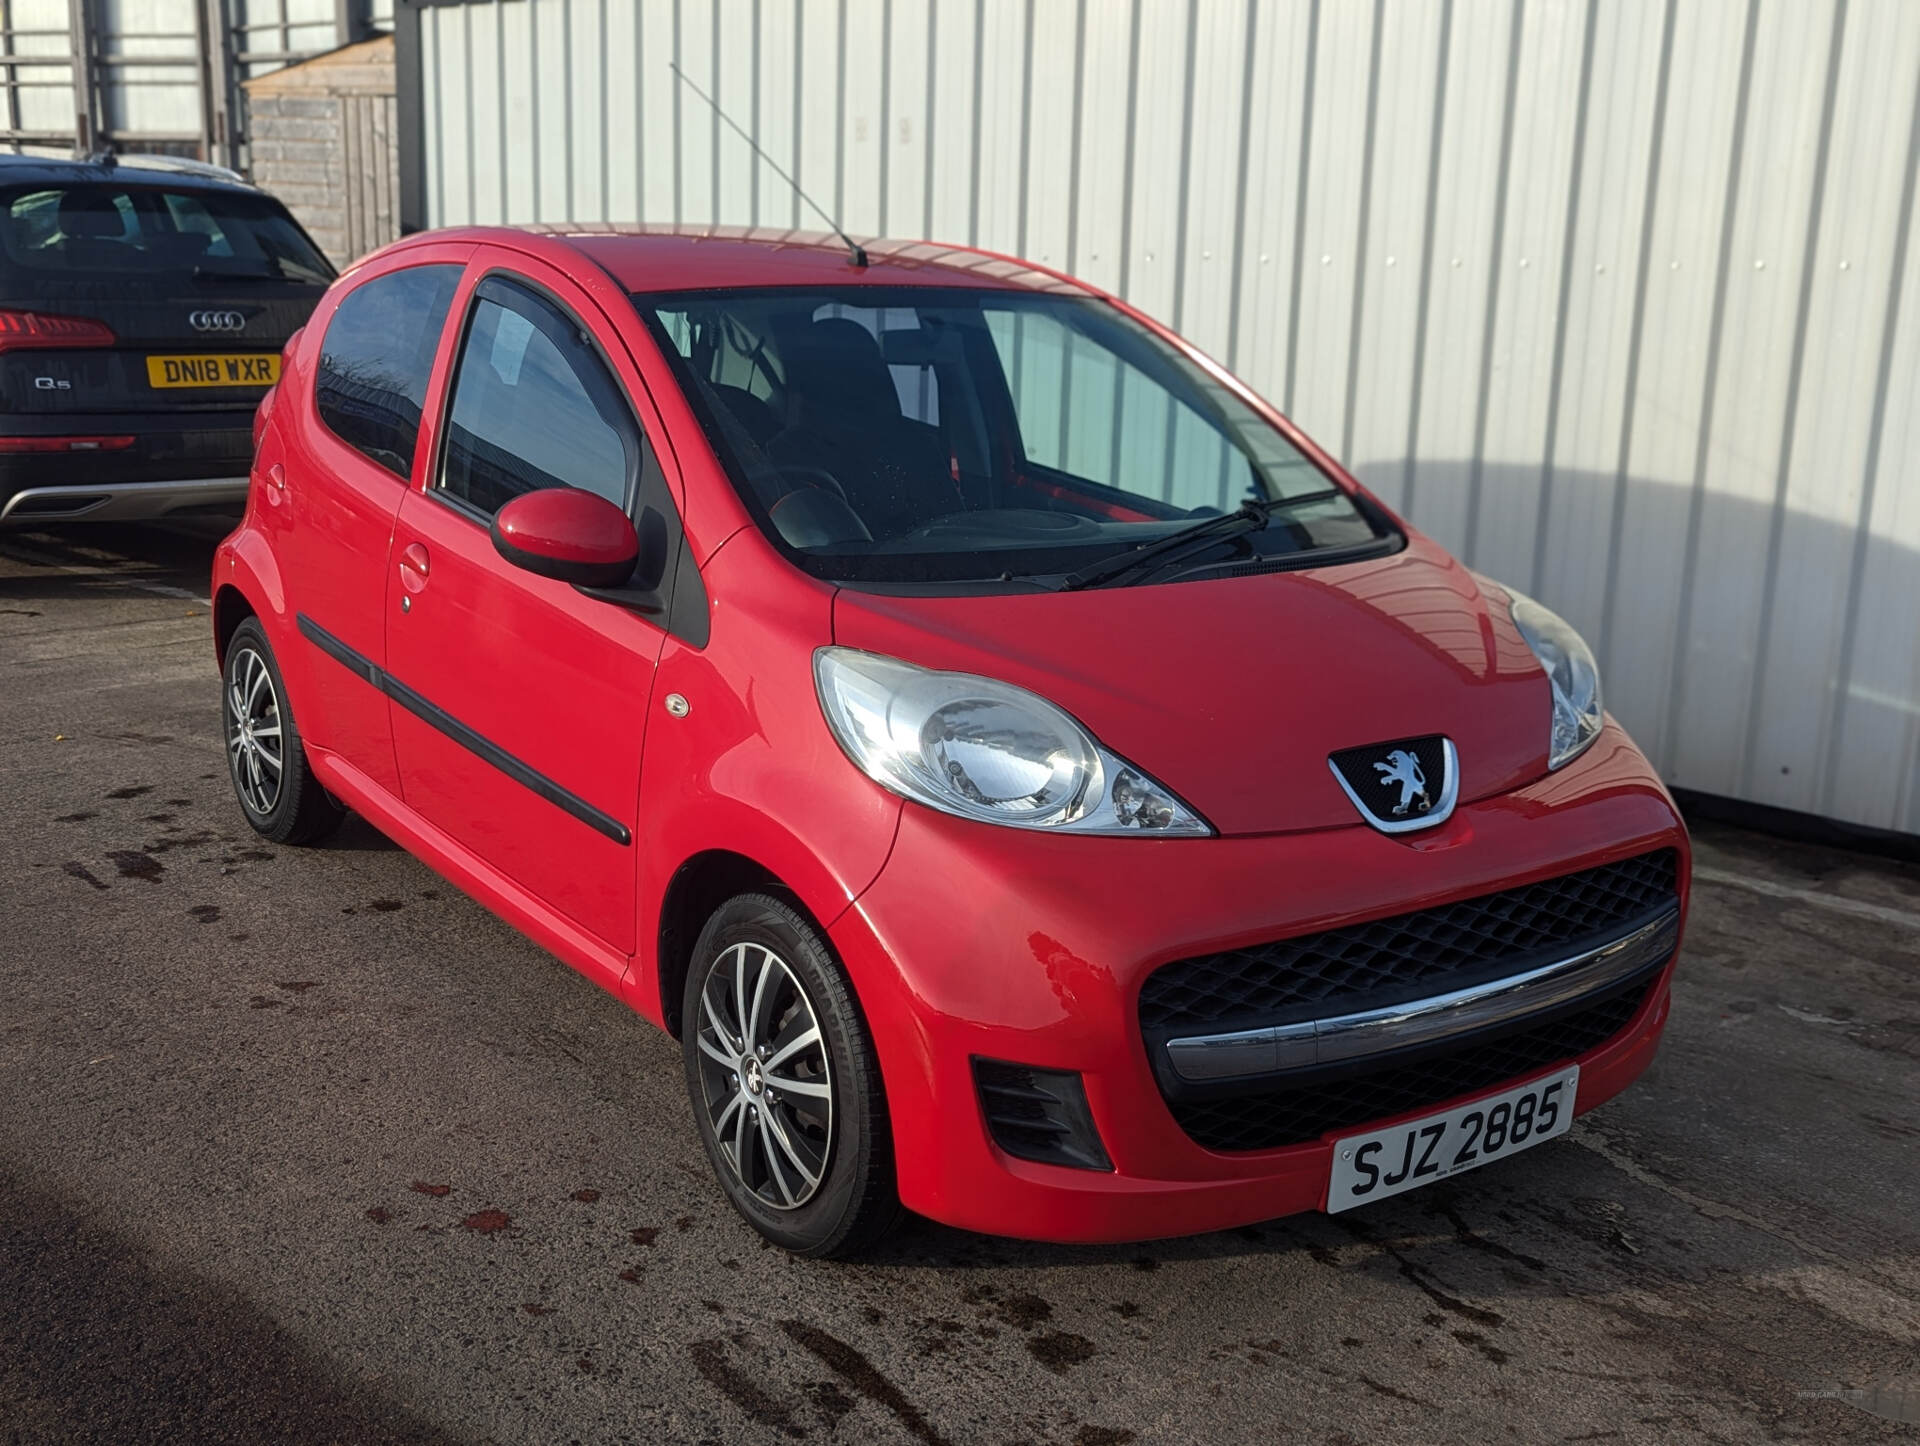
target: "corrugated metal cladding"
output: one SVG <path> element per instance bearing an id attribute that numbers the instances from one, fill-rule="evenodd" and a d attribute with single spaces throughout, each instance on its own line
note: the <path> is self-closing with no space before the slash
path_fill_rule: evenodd
<path id="1" fill-rule="evenodd" d="M 1920 118 L 1920 4 L 1899 0 L 932 0 L 495 0 L 421 11 L 426 203 L 433 222 L 632 219 L 811 225 L 788 189 L 668 71 L 675 60 L 852 230 L 977 243 L 1060 266 L 1121 293 L 1194 338 L 1334 448 L 1370 486 L 1478 568 L 1535 594 L 1575 622 L 1601 653 L 1609 703 L 1677 785 L 1920 833 L 1920 250 L 1912 244 Z"/>

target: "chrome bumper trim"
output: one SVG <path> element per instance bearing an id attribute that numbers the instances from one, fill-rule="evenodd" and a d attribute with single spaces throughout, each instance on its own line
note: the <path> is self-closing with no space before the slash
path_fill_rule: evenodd
<path id="1" fill-rule="evenodd" d="M 1622 981 L 1673 954 L 1679 939 L 1679 911 L 1676 905 L 1652 921 L 1612 941 L 1506 978 L 1395 1005 L 1315 1020 L 1228 1033 L 1174 1038 L 1164 1046 L 1174 1073 L 1183 1081 L 1206 1082 L 1349 1062 L 1490 1027 L 1580 999 Z"/>
<path id="2" fill-rule="evenodd" d="M 0 524 L 19 526 L 76 520 L 97 521 L 150 520 L 187 507 L 246 502 L 250 480 L 243 476 L 142 482 L 126 481 L 95 485 L 64 485 L 27 488 L 0 502 Z M 73 506 L 54 508 L 27 507 L 27 503 L 72 502 Z"/>

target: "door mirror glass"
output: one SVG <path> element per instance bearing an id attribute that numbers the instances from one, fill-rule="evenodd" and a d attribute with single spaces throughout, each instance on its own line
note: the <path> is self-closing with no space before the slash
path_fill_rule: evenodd
<path id="1" fill-rule="evenodd" d="M 639 539 L 629 515 L 605 498 L 573 487 L 553 487 L 525 493 L 506 502 L 492 519 L 491 534 L 495 549 L 511 564 L 534 573 L 587 588 L 617 588 L 630 581 L 639 556 Z"/>

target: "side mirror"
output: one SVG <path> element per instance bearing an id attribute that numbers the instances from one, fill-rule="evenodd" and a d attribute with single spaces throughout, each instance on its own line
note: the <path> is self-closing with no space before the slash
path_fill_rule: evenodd
<path id="1" fill-rule="evenodd" d="M 595 493 L 563 486 L 538 490 L 515 497 L 499 509 L 491 524 L 491 538 L 502 558 L 522 569 L 584 588 L 617 588 L 631 580 L 639 555 L 639 540 L 633 523 L 623 510 Z"/>

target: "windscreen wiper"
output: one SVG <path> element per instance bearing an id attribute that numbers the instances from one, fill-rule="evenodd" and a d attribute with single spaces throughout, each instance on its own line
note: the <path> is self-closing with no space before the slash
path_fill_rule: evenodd
<path id="1" fill-rule="evenodd" d="M 1164 567 L 1225 540 L 1261 530 L 1276 513 L 1346 495 L 1336 486 L 1302 494 L 1247 502 L 1234 512 L 1213 516 L 1093 564 L 1065 577 L 1058 590 L 1080 590 L 1116 582 L 1143 569 Z"/>

